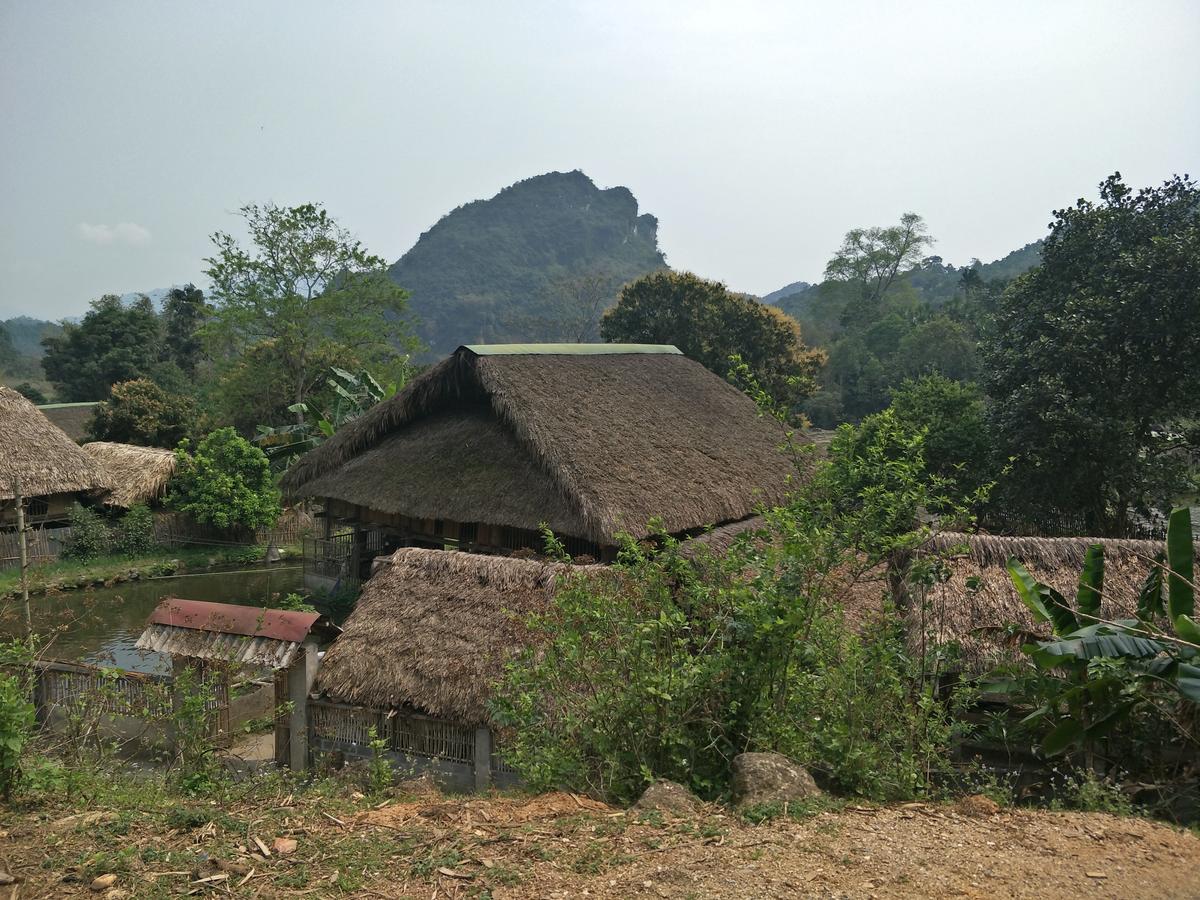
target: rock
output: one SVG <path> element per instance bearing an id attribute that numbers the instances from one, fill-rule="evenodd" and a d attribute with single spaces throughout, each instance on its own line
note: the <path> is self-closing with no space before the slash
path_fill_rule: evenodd
<path id="1" fill-rule="evenodd" d="M 739 808 L 778 803 L 796 802 L 820 796 L 821 792 L 806 769 L 780 754 L 751 752 L 740 754 L 733 759 L 731 792 L 734 805 Z"/>
<path id="2" fill-rule="evenodd" d="M 93 880 L 90 886 L 92 891 L 99 893 L 113 888 L 117 881 L 117 875 L 111 873 L 98 876 Z"/>
<path id="3" fill-rule="evenodd" d="M 271 848 L 274 854 L 285 856 L 294 853 L 297 849 L 297 842 L 295 839 L 283 837 L 276 837 L 273 842 Z"/>
<path id="4" fill-rule="evenodd" d="M 702 801 L 693 794 L 684 786 L 670 780 L 659 780 L 650 785 L 634 805 L 634 808 L 640 811 L 657 811 L 676 816 L 689 816 L 699 812 L 703 805 Z"/>
<path id="5" fill-rule="evenodd" d="M 962 815 L 973 817 L 984 817 L 997 814 L 1000 810 L 999 804 L 986 796 L 977 794 L 965 796 L 958 799 L 955 804 L 955 811 Z"/>

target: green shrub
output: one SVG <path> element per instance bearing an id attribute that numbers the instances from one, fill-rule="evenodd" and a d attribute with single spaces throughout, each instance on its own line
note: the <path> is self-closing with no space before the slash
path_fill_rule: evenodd
<path id="1" fill-rule="evenodd" d="M 35 709 L 30 701 L 31 687 L 28 679 L 20 674 L 31 657 L 32 652 L 29 644 L 19 641 L 11 641 L 0 647 L 0 662 L 4 667 L 0 672 L 0 795 L 6 800 L 10 798 L 20 778 L 23 751 L 33 731 L 35 723 Z M 16 672 L 9 675 L 15 666 Z"/>
<path id="2" fill-rule="evenodd" d="M 155 547 L 154 532 L 154 520 L 152 511 L 144 504 L 133 505 L 122 517 L 116 531 L 116 547 L 121 553 L 132 556 L 145 555 Z"/>
<path id="3" fill-rule="evenodd" d="M 196 521 L 226 529 L 267 527 L 275 523 L 281 513 L 280 494 L 274 483 L 268 460 L 264 453 L 237 434 L 233 428 L 227 427 L 212 432 L 199 442 L 194 453 L 188 453 L 184 441 L 176 451 L 178 466 L 168 501 L 171 506 L 192 516 Z"/>
<path id="4" fill-rule="evenodd" d="M 62 557 L 80 560 L 90 560 L 107 553 L 111 545 L 111 536 L 109 527 L 103 518 L 93 510 L 76 503 L 71 506 L 69 514 L 71 533 L 62 552 Z"/>

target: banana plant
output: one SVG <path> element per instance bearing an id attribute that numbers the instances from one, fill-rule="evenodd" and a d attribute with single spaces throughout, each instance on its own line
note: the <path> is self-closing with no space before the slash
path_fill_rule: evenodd
<path id="1" fill-rule="evenodd" d="M 1007 568 L 1018 595 L 1036 621 L 1050 623 L 1053 636 L 1021 647 L 1044 677 L 1037 680 L 1038 706 L 1023 722 L 1043 730 L 1039 747 L 1048 756 L 1079 748 L 1088 749 L 1150 698 L 1151 692 L 1169 688 L 1183 703 L 1200 704 L 1200 629 L 1194 620 L 1194 548 L 1189 509 L 1175 509 L 1169 518 L 1166 551 L 1155 560 L 1139 591 L 1137 619 L 1107 619 L 1101 616 L 1105 564 L 1103 546 L 1096 543 L 1087 549 L 1073 605 L 1055 588 L 1036 580 L 1018 560 L 1010 559 Z"/>

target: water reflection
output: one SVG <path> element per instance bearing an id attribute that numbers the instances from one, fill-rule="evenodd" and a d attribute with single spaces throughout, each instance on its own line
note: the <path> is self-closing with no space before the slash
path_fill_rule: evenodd
<path id="1" fill-rule="evenodd" d="M 118 666 L 124 669 L 145 672 L 164 672 L 170 669 L 169 656 L 136 650 L 134 645 L 153 609 L 163 597 L 173 597 L 266 607 L 288 592 L 300 590 L 303 572 L 299 566 L 289 565 L 245 571 L 209 573 L 129 582 L 112 587 L 73 591 L 33 598 L 31 604 L 35 630 L 40 634 L 53 637 L 47 657 Z M 24 634 L 19 602 L 9 602 L 0 613 L 0 633 L 11 636 Z"/>

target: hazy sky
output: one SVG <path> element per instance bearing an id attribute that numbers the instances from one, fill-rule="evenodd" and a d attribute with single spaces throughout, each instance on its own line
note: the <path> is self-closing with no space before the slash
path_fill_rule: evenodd
<path id="1" fill-rule="evenodd" d="M 908 209 L 924 214 L 946 260 L 992 259 L 1043 234 L 1052 209 L 1095 194 L 1095 184 L 1117 168 L 1139 187 L 1200 167 L 1200 3 L 1190 0 L 987 2 L 594 2 L 135 2 L 0 0 L 0 315 L 76 316 L 97 296 L 202 280 L 212 230 L 237 230 L 236 208 L 249 202 L 321 202 L 375 252 L 395 260 L 444 212 L 536 173 L 581 168 L 602 187 L 625 185 L 660 222 L 660 241 L 670 263 L 760 294 L 797 279 L 816 279 L 846 228 L 892 222 Z"/>

